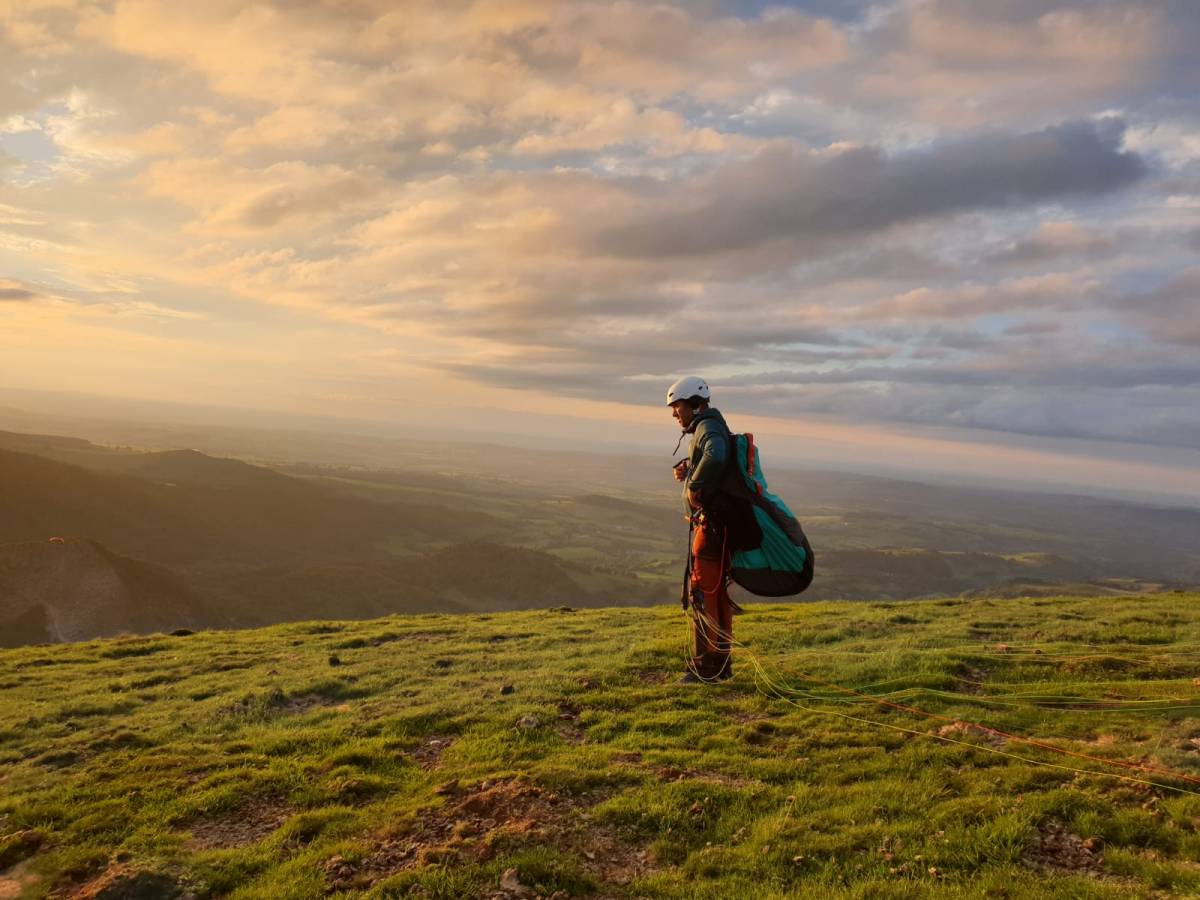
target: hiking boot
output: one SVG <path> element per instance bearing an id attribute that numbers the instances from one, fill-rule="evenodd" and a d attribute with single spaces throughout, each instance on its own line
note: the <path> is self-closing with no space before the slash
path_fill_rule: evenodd
<path id="1" fill-rule="evenodd" d="M 726 680 L 732 677 L 731 659 L 727 656 L 719 667 L 711 665 L 711 659 L 707 661 L 707 664 L 698 666 L 694 665 L 690 666 L 678 683 L 683 684 L 713 684 L 720 680 Z"/>

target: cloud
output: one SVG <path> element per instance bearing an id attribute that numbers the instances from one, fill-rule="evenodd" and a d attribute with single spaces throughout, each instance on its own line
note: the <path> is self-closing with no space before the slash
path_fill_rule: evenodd
<path id="1" fill-rule="evenodd" d="M 858 308 L 851 315 L 856 318 L 874 321 L 892 319 L 908 321 L 943 318 L 950 319 L 976 317 L 991 314 L 1005 314 L 1032 309 L 1061 312 L 1082 307 L 1102 288 L 1098 282 L 1071 274 L 1053 274 L 1006 279 L 993 284 L 970 283 L 946 289 L 920 288 Z"/>
<path id="2" fill-rule="evenodd" d="M 550 404 L 558 397 L 644 402 L 679 372 L 701 369 L 749 410 L 800 415 L 810 412 L 1036 431 L 1175 441 L 1200 421 L 1187 355 L 1197 346 L 1194 261 L 1200 105 L 1178 86 L 1196 82 L 1200 17 L 1190 0 L 1027 0 L 777 4 L 533 2 L 388 2 L 380 0 L 183 4 L 138 0 L 75 6 L 10 3 L 0 42 L 0 141 L 24 163 L 0 188 L 0 271 L 28 280 L 0 286 L 31 335 L 42 312 L 109 330 L 206 334 L 216 359 L 231 336 L 287 354 L 297 331 L 351 359 L 399 359 L 411 370 L 439 375 L 418 390 L 520 388 Z M 273 379 L 301 384 L 314 354 L 294 352 Z"/>
<path id="3" fill-rule="evenodd" d="M 1005 328 L 1002 334 L 1015 337 L 1023 337 L 1056 334 L 1062 331 L 1063 327 L 1062 323 L 1058 321 L 1026 321 Z"/>
<path id="4" fill-rule="evenodd" d="M 1033 233 L 1009 244 L 988 256 L 986 260 L 992 264 L 1016 267 L 1046 263 L 1066 258 L 1103 259 L 1111 256 L 1118 251 L 1122 243 L 1115 234 L 1092 230 L 1076 222 L 1064 221 L 1048 221 L 1040 223 Z"/>
<path id="5" fill-rule="evenodd" d="M 992 133 L 936 144 L 930 148 L 890 155 L 878 148 L 852 148 L 825 153 L 806 152 L 787 142 L 775 142 L 748 159 L 684 180 L 672 190 L 650 185 L 630 186 L 644 196 L 617 221 L 603 224 L 593 237 L 597 249 L 618 256 L 691 256 L 740 250 L 770 241 L 805 241 L 818 248 L 834 237 L 874 232 L 915 219 L 1078 196 L 1102 195 L 1133 184 L 1148 172 L 1144 160 L 1120 148 L 1123 126 L 1118 120 L 1072 122 L 1031 133 Z"/>
<path id="6" fill-rule="evenodd" d="M 1180 273 L 1153 290 L 1127 295 L 1117 303 L 1120 310 L 1127 320 L 1162 343 L 1200 348 L 1200 267 L 1194 267 Z"/>
<path id="7" fill-rule="evenodd" d="M 947 128 L 979 127 L 984 124 L 1064 117 L 1095 109 L 1098 101 L 1119 107 L 1169 79 L 1173 65 L 1187 65 L 1185 48 L 1172 38 L 1176 17 L 1193 18 L 1185 12 L 1178 16 L 1171 2 L 1071 2 L 1067 0 L 1001 0 L 984 4 L 972 0 L 904 0 L 864 30 L 861 70 L 847 74 L 847 83 L 834 88 L 842 97 L 875 98 L 877 102 L 891 104 L 898 114 Z"/>

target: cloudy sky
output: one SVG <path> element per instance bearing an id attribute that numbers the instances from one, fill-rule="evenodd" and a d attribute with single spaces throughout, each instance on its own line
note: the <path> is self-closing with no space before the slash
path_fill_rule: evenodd
<path id="1" fill-rule="evenodd" d="M 681 373 L 705 374 L 730 417 L 788 434 L 838 434 L 850 449 L 922 437 L 960 448 L 1047 448 L 1200 475 L 1200 321 L 1200 7 L 1191 0 L 815 0 L 787 4 L 710 0 L 679 4 L 350 0 L 203 3 L 0 0 L 0 381 L 15 387 L 439 425 L 461 415 L 486 426 L 597 429 L 671 427 L 659 404 L 666 385 Z"/>

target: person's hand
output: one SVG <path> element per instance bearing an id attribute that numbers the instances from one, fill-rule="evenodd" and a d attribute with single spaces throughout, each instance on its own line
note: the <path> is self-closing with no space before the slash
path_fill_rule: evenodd
<path id="1" fill-rule="evenodd" d="M 677 482 L 683 482 L 687 476 L 689 465 L 689 461 L 685 459 L 677 463 L 673 468 L 673 476 Z"/>
<path id="2" fill-rule="evenodd" d="M 687 491 L 687 499 L 690 507 L 697 510 L 702 508 L 702 503 L 699 491 L 695 488 L 689 487 Z"/>

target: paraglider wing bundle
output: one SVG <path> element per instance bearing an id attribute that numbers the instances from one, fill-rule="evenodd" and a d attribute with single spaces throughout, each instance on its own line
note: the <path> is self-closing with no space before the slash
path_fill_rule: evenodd
<path id="1" fill-rule="evenodd" d="M 792 596 L 801 593 L 811 584 L 814 574 L 814 553 L 801 525 L 781 498 L 769 492 L 752 434 L 731 435 L 733 453 L 722 486 L 723 516 L 729 528 L 731 555 L 731 577 L 739 585 L 754 595 L 771 597 Z"/>

